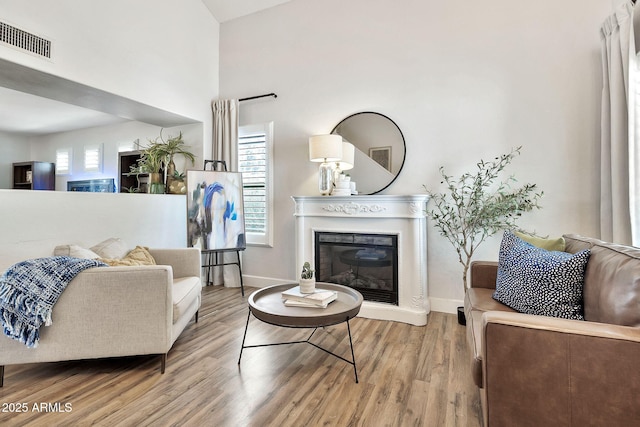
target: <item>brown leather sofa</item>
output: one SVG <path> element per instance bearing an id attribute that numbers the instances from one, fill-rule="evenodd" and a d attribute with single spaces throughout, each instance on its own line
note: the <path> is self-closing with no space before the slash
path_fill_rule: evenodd
<path id="1" fill-rule="evenodd" d="M 492 298 L 497 276 L 497 262 L 474 262 L 471 267 L 471 283 L 465 297 L 465 312 L 474 383 L 480 388 L 485 427 L 512 426 L 625 426 L 640 425 L 640 249 L 606 242 L 576 235 L 565 235 L 566 251 L 572 253 L 591 247 L 591 255 L 586 267 L 583 292 L 585 321 L 572 320 L 518 313 Z"/>

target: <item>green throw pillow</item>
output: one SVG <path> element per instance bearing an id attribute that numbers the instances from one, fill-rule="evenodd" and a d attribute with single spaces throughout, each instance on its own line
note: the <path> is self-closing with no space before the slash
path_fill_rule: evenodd
<path id="1" fill-rule="evenodd" d="M 558 251 L 565 252 L 565 241 L 563 237 L 557 238 L 558 239 L 541 238 L 522 233 L 516 231 L 514 234 L 518 237 L 526 242 L 531 244 L 537 247 L 550 251 Z"/>

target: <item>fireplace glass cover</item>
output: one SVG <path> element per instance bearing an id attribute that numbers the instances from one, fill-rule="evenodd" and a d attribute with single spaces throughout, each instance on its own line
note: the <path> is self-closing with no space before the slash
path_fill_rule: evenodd
<path id="1" fill-rule="evenodd" d="M 315 256 L 316 280 L 322 282 L 336 283 L 354 288 L 362 294 L 365 300 L 387 303 L 398 305 L 398 287 L 397 278 L 398 264 L 397 235 L 323 232 L 315 232 Z"/>

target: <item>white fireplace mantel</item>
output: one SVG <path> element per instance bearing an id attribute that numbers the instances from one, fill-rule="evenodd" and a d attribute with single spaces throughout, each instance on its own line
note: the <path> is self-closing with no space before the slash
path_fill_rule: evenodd
<path id="1" fill-rule="evenodd" d="M 316 231 L 377 234 L 396 234 L 398 238 L 398 305 L 387 304 L 368 301 L 364 302 L 359 315 L 367 318 L 398 321 L 421 326 L 427 324 L 427 316 L 430 310 L 427 291 L 427 250 L 426 205 L 430 197 L 425 194 L 415 195 L 324 196 L 292 196 L 295 203 L 296 231 L 296 265 L 299 270 L 305 261 L 315 260 L 314 237 Z"/>

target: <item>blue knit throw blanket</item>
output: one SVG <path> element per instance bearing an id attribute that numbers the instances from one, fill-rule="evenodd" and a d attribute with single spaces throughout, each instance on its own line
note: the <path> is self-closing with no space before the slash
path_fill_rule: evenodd
<path id="1" fill-rule="evenodd" d="M 107 265 L 97 260 L 75 258 L 63 256 L 55 256 L 28 260 L 20 262 L 8 268 L 0 278 L 0 320 L 2 324 L 4 334 L 27 345 L 30 349 L 37 347 L 39 340 L 39 328 L 44 323 L 46 327 L 52 323 L 51 314 L 54 305 L 70 281 L 79 273 L 88 268 Z"/>

